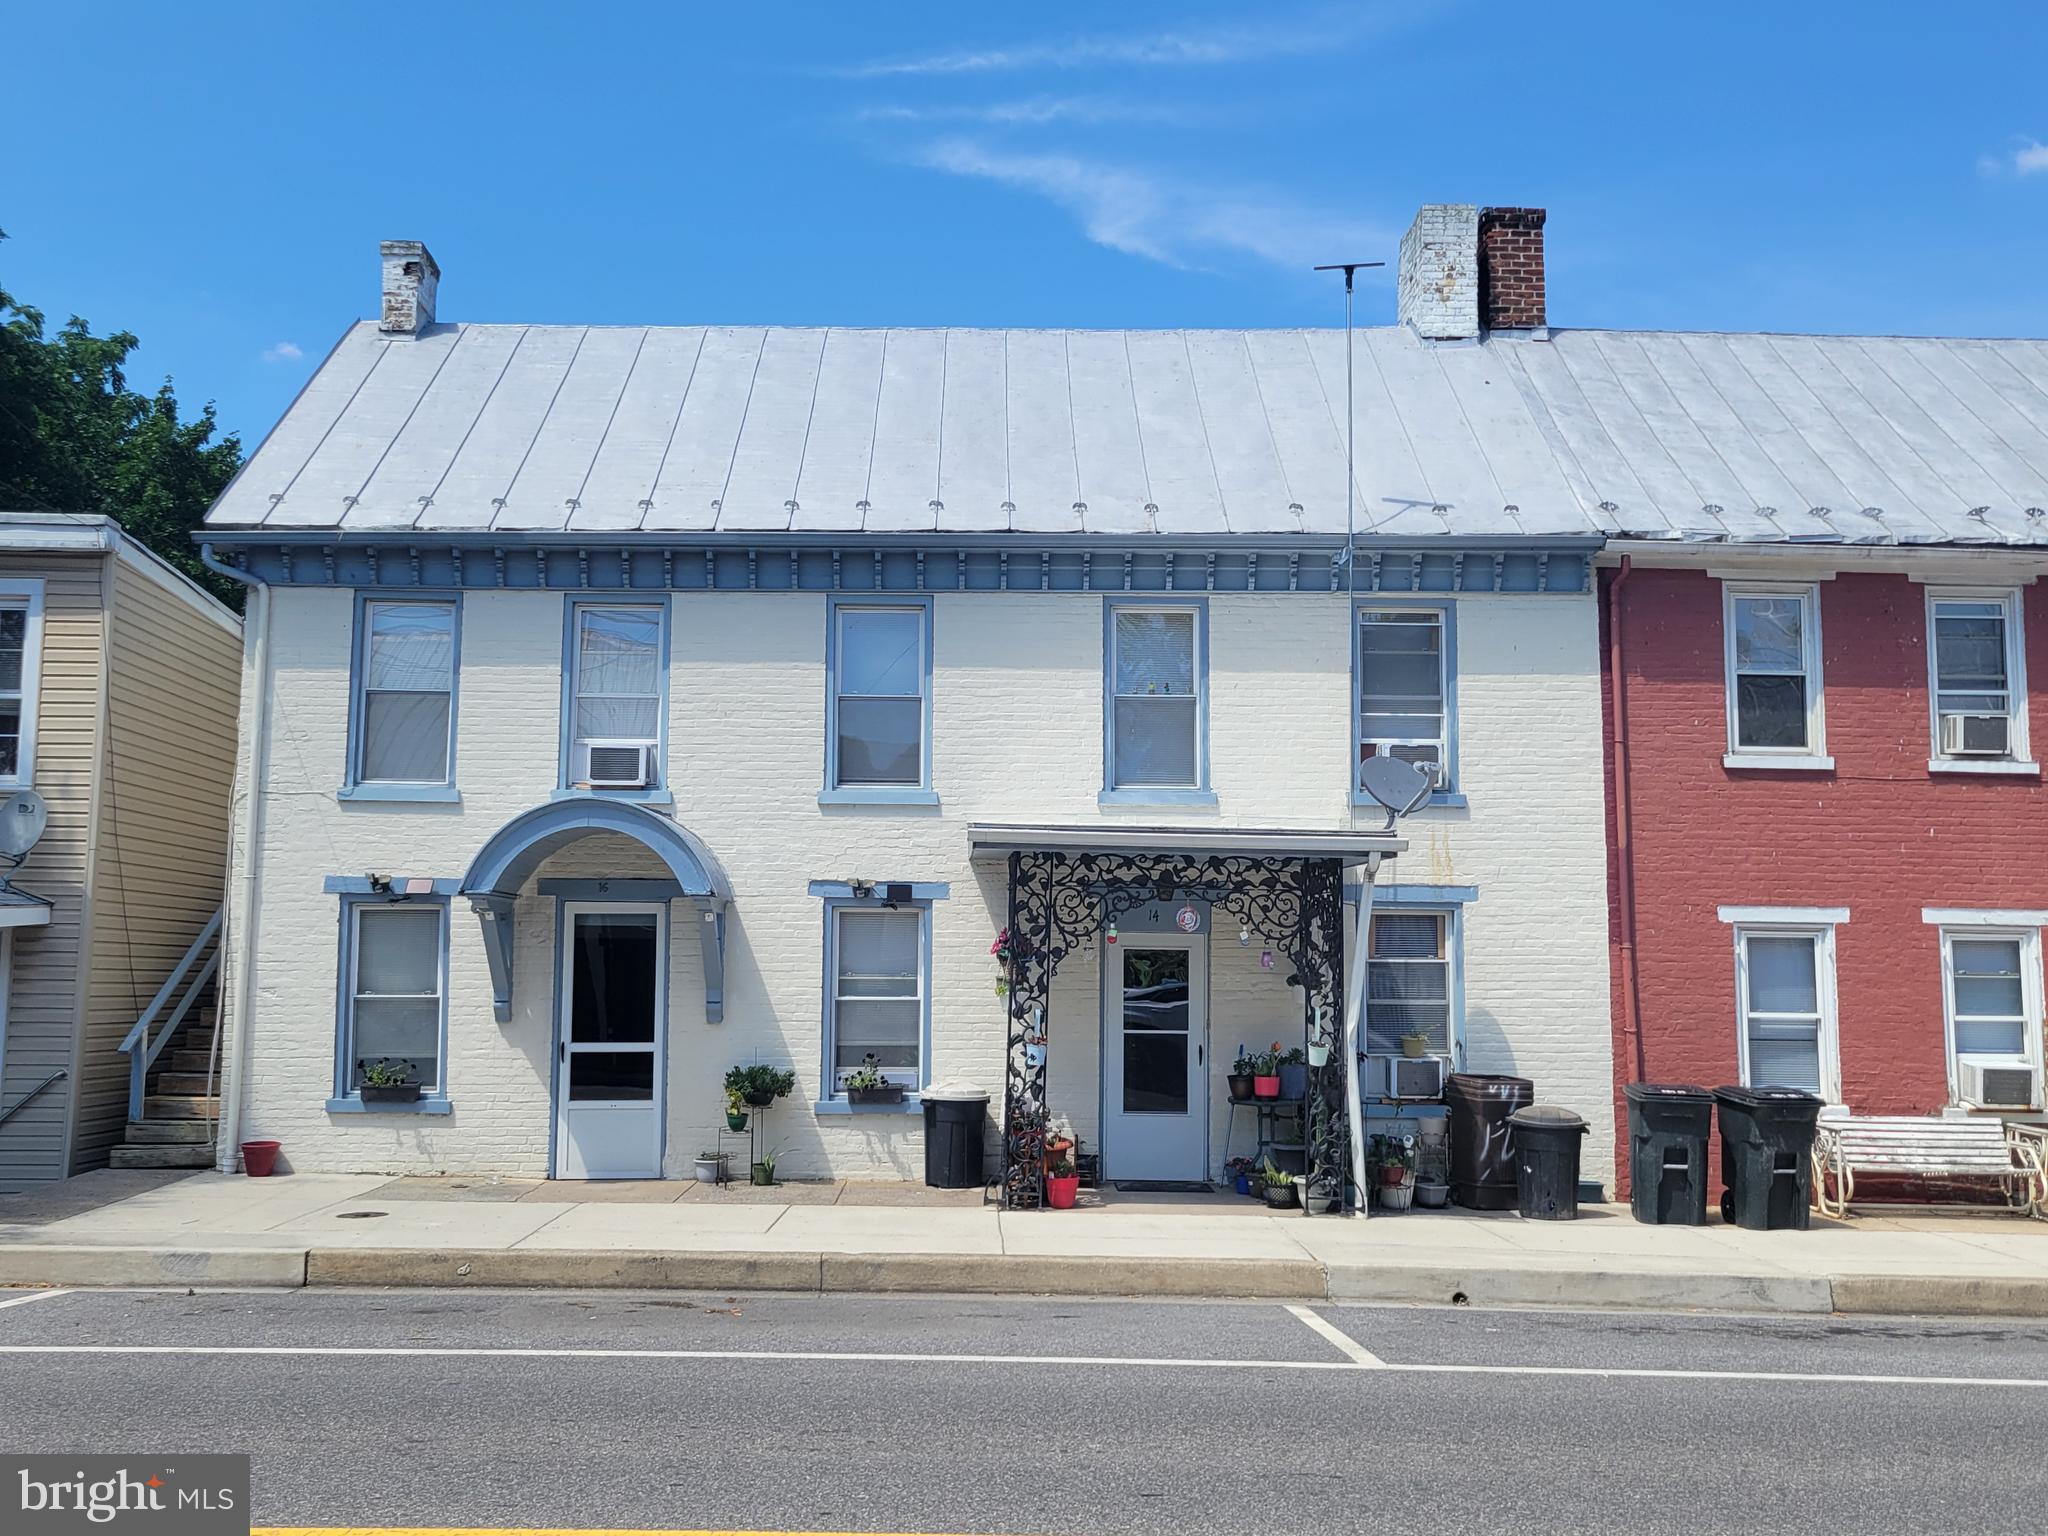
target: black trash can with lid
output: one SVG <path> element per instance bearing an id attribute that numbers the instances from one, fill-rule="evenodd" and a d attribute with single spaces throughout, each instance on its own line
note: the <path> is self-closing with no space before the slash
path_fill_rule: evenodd
<path id="1" fill-rule="evenodd" d="M 1577 1216 L 1578 1177 L 1583 1139 L 1589 1128 L 1583 1118 L 1569 1109 L 1552 1106 L 1530 1106 L 1511 1114 L 1519 1214 L 1527 1219 L 1568 1220 Z"/>
<path id="2" fill-rule="evenodd" d="M 1451 1153 L 1451 1201 L 1462 1207 L 1478 1210 L 1508 1210 L 1517 1206 L 1517 1185 L 1509 1116 L 1533 1102 L 1534 1082 L 1519 1077 L 1477 1074 L 1453 1074 L 1446 1080 L 1445 1097 L 1449 1109 Z"/>
<path id="3" fill-rule="evenodd" d="M 1721 1133 L 1721 1170 L 1725 1189 L 1721 1203 L 1722 1218 L 1748 1230 L 1807 1229 L 1811 1194 L 1811 1150 L 1823 1101 L 1814 1095 L 1789 1088 L 1722 1086 L 1715 1090 Z"/>
<path id="4" fill-rule="evenodd" d="M 1629 1107 L 1631 1203 L 1635 1219 L 1643 1223 L 1701 1225 L 1707 1220 L 1708 1154 L 1715 1100 L 1712 1091 L 1698 1085 L 1630 1083 L 1624 1089 Z"/>
<path id="5" fill-rule="evenodd" d="M 940 1083 L 924 1089 L 922 1096 L 925 1134 L 925 1183 L 931 1187 L 949 1189 L 975 1188 L 984 1184 L 985 1124 L 989 1094 L 981 1088 L 965 1083 Z"/>

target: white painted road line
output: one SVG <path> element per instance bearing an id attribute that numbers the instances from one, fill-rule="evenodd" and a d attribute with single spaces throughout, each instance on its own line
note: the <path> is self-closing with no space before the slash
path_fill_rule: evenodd
<path id="1" fill-rule="evenodd" d="M 0 1301 L 0 1309 L 22 1306 L 37 1301 L 72 1293 L 65 1287 L 33 1291 L 27 1294 L 15 1296 Z"/>
<path id="2" fill-rule="evenodd" d="M 1289 1304 L 1285 1310 L 1332 1345 L 1356 1365 L 1374 1369 L 1383 1368 L 1385 1363 L 1350 1336 L 1307 1306 Z"/>
<path id="3" fill-rule="evenodd" d="M 1801 1384 L 2048 1390 L 2048 1378 L 2015 1378 L 1690 1369 L 1618 1368 L 1495 1364 L 1413 1363 L 1248 1359 L 855 1352 L 396 1346 L 40 1345 L 0 1343 L 0 1357 L 93 1356 L 456 1358 L 755 1362 L 814 1362 L 1302 1371 L 1313 1372 L 1713 1381 Z"/>

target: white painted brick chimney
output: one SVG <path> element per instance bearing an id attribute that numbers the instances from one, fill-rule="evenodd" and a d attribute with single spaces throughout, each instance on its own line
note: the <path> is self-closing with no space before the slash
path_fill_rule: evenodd
<path id="1" fill-rule="evenodd" d="M 1432 205 L 1423 205 L 1401 241 L 1397 282 L 1397 311 L 1399 322 L 1409 326 L 1421 337 L 1433 339 L 1476 339 L 1480 334 L 1479 208 L 1475 205 Z"/>
<path id="2" fill-rule="evenodd" d="M 422 241 L 381 241 L 382 277 L 381 332 L 394 335 L 417 335 L 434 324 L 439 267 Z"/>

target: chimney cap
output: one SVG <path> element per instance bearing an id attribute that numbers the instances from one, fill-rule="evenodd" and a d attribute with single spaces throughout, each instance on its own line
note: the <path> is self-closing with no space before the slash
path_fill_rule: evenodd
<path id="1" fill-rule="evenodd" d="M 405 261 L 420 260 L 436 279 L 442 274 L 439 265 L 424 242 L 416 240 L 382 240 L 380 244 L 380 253 L 383 259 Z"/>

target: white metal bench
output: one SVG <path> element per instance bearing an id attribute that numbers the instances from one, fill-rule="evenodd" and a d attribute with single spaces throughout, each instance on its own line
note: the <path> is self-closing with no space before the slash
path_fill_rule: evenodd
<path id="1" fill-rule="evenodd" d="M 1993 1118 L 1894 1116 L 1849 1116 L 1821 1119 L 1814 1144 L 1813 1198 L 1822 1214 L 1840 1218 L 1854 1201 L 1857 1176 L 1871 1174 L 1924 1178 L 1995 1180 L 2006 1205 L 2048 1218 L 2048 1173 L 2044 1173 L 2044 1152 L 2048 1152 L 2048 1133 L 2031 1126 L 2009 1126 Z"/>

